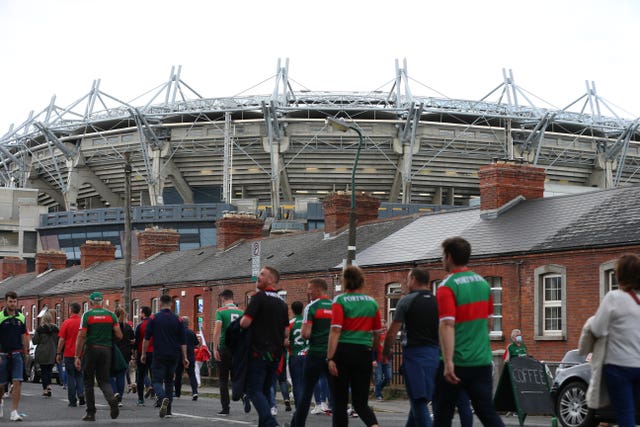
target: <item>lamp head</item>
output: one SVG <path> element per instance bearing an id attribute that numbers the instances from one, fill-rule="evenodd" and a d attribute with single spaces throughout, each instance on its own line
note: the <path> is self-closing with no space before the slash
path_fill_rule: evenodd
<path id="1" fill-rule="evenodd" d="M 345 132 L 350 129 L 352 128 L 352 126 L 343 120 L 337 118 L 327 117 L 326 119 L 326 123 L 330 125 L 332 127 L 340 131 Z"/>

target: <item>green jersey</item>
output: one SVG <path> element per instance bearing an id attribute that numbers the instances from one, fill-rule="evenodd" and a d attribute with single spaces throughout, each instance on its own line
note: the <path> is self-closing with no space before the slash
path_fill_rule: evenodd
<path id="1" fill-rule="evenodd" d="M 86 344 L 93 344 L 103 346 L 111 347 L 113 339 L 113 326 L 119 323 L 114 313 L 104 308 L 100 307 L 91 309 L 83 314 L 81 322 L 81 329 L 86 331 Z"/>
<path id="2" fill-rule="evenodd" d="M 332 301 L 325 297 L 314 300 L 306 306 L 304 311 L 303 324 L 311 324 L 311 334 L 309 340 L 309 351 L 320 356 L 326 355 L 328 344 L 328 340 L 331 323 L 332 309 Z"/>
<path id="3" fill-rule="evenodd" d="M 306 355 L 308 348 L 308 341 L 302 337 L 302 327 L 303 315 L 295 315 L 290 321 L 289 326 L 290 330 L 289 335 L 289 340 L 291 355 L 294 356 L 302 356 Z"/>
<path id="4" fill-rule="evenodd" d="M 228 327 L 231 322 L 243 315 L 243 311 L 238 308 L 235 304 L 230 303 L 220 308 L 216 311 L 215 318 L 216 322 L 221 322 L 222 324 L 220 339 L 218 349 L 221 350 L 225 349 L 225 334 Z"/>
<path id="5" fill-rule="evenodd" d="M 365 294 L 348 292 L 335 297 L 332 306 L 332 313 L 331 326 L 340 327 L 341 331 L 339 343 L 347 343 L 363 345 L 368 347 L 372 347 L 373 341 L 373 331 L 382 331 L 381 318 L 378 309 L 378 303 L 370 296 Z"/>

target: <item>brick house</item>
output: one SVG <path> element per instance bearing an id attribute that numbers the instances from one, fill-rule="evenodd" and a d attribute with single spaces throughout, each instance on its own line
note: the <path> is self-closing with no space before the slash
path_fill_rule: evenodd
<path id="1" fill-rule="evenodd" d="M 491 334 L 495 351 L 507 346 L 511 328 L 521 328 L 531 355 L 542 360 L 559 360 L 566 351 L 576 347 L 580 330 L 585 320 L 594 313 L 605 292 L 616 284 L 612 273 L 615 260 L 623 253 L 640 252 L 640 231 L 637 226 L 640 215 L 640 187 L 621 188 L 543 199 L 545 177 L 542 169 L 520 164 L 499 163 L 480 168 L 481 207 L 373 221 L 379 205 L 371 198 L 358 193 L 357 264 L 364 269 L 366 276 L 365 291 L 377 299 L 385 320 L 391 317 L 398 298 L 402 295 L 408 270 L 417 265 L 430 270 L 434 284 L 445 276 L 441 263 L 441 242 L 448 237 L 461 235 L 473 244 L 470 267 L 487 278 L 494 290 L 496 316 Z M 201 325 L 207 341 L 211 341 L 214 310 L 219 306 L 218 295 L 225 288 L 233 288 L 238 305 L 243 309 L 256 288 L 252 280 L 252 242 L 261 241 L 261 265 L 272 265 L 281 271 L 280 291 L 288 304 L 296 300 L 307 302 L 306 283 L 311 277 L 323 277 L 331 284 L 332 295 L 339 292 L 339 277 L 347 246 L 348 194 L 332 194 L 326 200 L 326 230 L 263 237 L 263 221 L 244 215 L 230 215 L 218 221 L 218 246 L 178 252 L 177 234 L 169 230 L 147 230 L 138 234 L 143 259 L 132 261 L 132 305 L 135 309 L 148 304 L 155 310 L 159 295 L 166 292 L 173 297 L 175 310 L 190 317 L 193 325 Z M 0 260 L 0 295 L 9 290 L 16 290 L 26 313 L 33 318 L 44 305 L 57 310 L 60 321 L 66 319 L 70 302 L 85 302 L 89 293 L 98 289 L 104 291 L 106 307 L 112 309 L 121 304 L 124 279 L 124 260 L 115 260 L 111 244 L 88 242 L 82 248 L 82 265 L 60 270 L 60 254 L 41 254 L 40 271 L 28 273 L 20 269 L 20 259 Z"/>

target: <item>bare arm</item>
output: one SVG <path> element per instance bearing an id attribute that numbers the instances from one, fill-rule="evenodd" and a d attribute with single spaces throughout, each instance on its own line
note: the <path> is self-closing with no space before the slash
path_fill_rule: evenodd
<path id="1" fill-rule="evenodd" d="M 384 341 L 383 350 L 382 352 L 384 357 L 389 357 L 395 341 L 397 334 L 403 324 L 400 322 L 393 321 L 390 326 Z"/>
<path id="2" fill-rule="evenodd" d="M 59 336 L 58 343 L 56 353 L 56 363 L 60 363 L 60 362 L 62 359 L 62 353 L 64 348 L 65 340 L 64 338 L 60 337 Z"/>
<path id="3" fill-rule="evenodd" d="M 341 328 L 339 327 L 332 326 L 330 330 L 328 342 L 327 359 L 329 360 L 328 365 L 329 370 L 330 374 L 334 376 L 338 376 L 338 371 L 336 366 L 335 361 L 333 361 L 341 333 Z"/>
<path id="4" fill-rule="evenodd" d="M 79 370 L 81 366 L 81 362 L 80 357 L 82 354 L 82 350 L 83 350 L 86 338 L 86 331 L 85 329 L 81 329 L 78 334 L 76 341 L 75 355 L 75 359 L 74 363 L 77 370 L 78 369 Z"/>
<path id="5" fill-rule="evenodd" d="M 221 357 L 218 351 L 218 349 L 220 342 L 221 333 L 222 325 L 222 321 L 216 321 L 214 326 L 213 345 L 214 353 L 214 357 L 216 361 L 221 361 Z"/>
<path id="6" fill-rule="evenodd" d="M 310 323 L 307 323 L 303 324 L 301 331 L 302 338 L 307 339 L 309 339 L 311 335 L 312 328 L 312 324 Z"/>
<path id="7" fill-rule="evenodd" d="M 119 341 L 120 340 L 123 338 L 123 334 L 121 328 L 120 329 L 119 323 L 115 323 L 113 327 L 113 331 L 115 339 Z"/>
<path id="8" fill-rule="evenodd" d="M 455 374 L 454 370 L 455 368 L 453 360 L 455 345 L 455 322 L 451 319 L 444 319 L 440 321 L 439 330 L 440 343 L 443 357 L 444 367 L 444 376 L 447 381 L 453 384 L 457 384 L 460 380 Z"/>

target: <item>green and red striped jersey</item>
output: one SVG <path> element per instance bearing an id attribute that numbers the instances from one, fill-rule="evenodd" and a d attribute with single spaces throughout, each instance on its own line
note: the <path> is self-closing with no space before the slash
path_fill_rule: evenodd
<path id="1" fill-rule="evenodd" d="M 112 346 L 113 334 L 113 326 L 118 323 L 118 321 L 114 313 L 104 308 L 93 308 L 83 314 L 80 327 L 81 329 L 86 331 L 86 344 L 92 344 L 111 347 Z"/>
<path id="2" fill-rule="evenodd" d="M 332 301 L 327 297 L 323 297 L 315 300 L 308 304 L 305 308 L 303 316 L 303 324 L 311 324 L 311 334 L 309 340 L 309 351 L 317 355 L 322 356 L 326 355 L 328 344 L 328 340 L 331 323 L 332 313 Z"/>
<path id="3" fill-rule="evenodd" d="M 222 324 L 219 346 L 219 350 L 225 349 L 225 337 L 226 331 L 231 322 L 236 319 L 243 315 L 243 311 L 234 304 L 230 303 L 218 308 L 215 314 L 215 322 L 221 322 Z"/>
<path id="4" fill-rule="evenodd" d="M 492 358 L 489 336 L 489 327 L 488 322 L 493 313 L 493 304 L 490 286 L 483 277 L 472 271 L 465 269 L 454 272 L 443 280 L 439 286 L 436 295 L 440 321 L 450 319 L 455 321 L 455 345 L 453 361 L 456 366 L 483 366 L 491 364 Z"/>
<path id="5" fill-rule="evenodd" d="M 342 329 L 339 340 L 340 343 L 347 343 L 364 345 L 370 347 L 373 345 L 373 331 L 378 331 L 382 329 L 381 320 L 377 302 L 370 295 L 348 292 L 334 297 L 332 308 L 332 312 L 331 327 L 339 327 Z"/>

